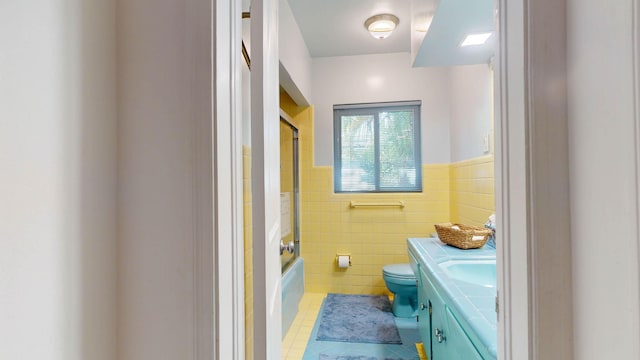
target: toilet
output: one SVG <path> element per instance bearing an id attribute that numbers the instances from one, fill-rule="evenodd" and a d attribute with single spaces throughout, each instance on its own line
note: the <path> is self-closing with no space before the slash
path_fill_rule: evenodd
<path id="1" fill-rule="evenodd" d="M 409 318 L 415 316 L 417 308 L 417 292 L 416 277 L 409 264 L 391 264 L 383 266 L 383 278 L 389 291 L 394 294 L 392 309 L 394 316 L 402 318 Z"/>

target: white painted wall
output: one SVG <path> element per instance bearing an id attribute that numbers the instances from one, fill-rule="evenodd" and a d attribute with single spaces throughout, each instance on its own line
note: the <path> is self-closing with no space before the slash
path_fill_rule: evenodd
<path id="1" fill-rule="evenodd" d="M 639 108 L 634 109 L 633 61 L 638 66 L 638 53 L 634 59 L 633 49 L 638 47 L 638 38 L 633 38 L 633 3 L 638 10 L 640 3 L 636 0 L 621 0 L 613 2 L 604 2 L 592 0 L 568 0 L 569 135 L 573 266 L 575 359 L 584 359 L 595 356 L 610 359 L 640 359 L 639 329 L 640 307 L 639 290 L 638 225 L 639 219 L 638 150 L 640 143 L 638 132 Z"/>
<path id="2" fill-rule="evenodd" d="M 195 253 L 199 243 L 198 211 L 208 204 L 210 209 L 212 198 L 197 198 L 203 177 L 198 173 L 206 170 L 196 151 L 202 146 L 199 139 L 211 138 L 211 57 L 210 40 L 211 9 L 208 1 L 192 0 L 177 2 L 169 0 L 118 1 L 118 45 L 117 54 L 118 76 L 118 290 L 118 354 L 120 360 L 147 359 L 193 359 L 202 339 L 196 340 L 196 328 L 204 332 L 209 320 L 196 318 L 195 312 L 211 313 L 198 308 L 197 285 L 198 258 L 208 259 L 201 265 L 211 267 L 211 254 Z M 208 127 L 198 127 L 203 118 Z M 222 34 L 229 34 L 228 29 L 219 29 Z M 230 97 L 229 91 L 225 88 L 223 96 Z M 209 222 L 208 237 L 213 229 Z M 211 156 L 211 146 L 205 151 Z M 214 304 L 201 304 L 205 308 Z M 226 105 L 220 100 L 220 108 Z"/>
<path id="3" fill-rule="evenodd" d="M 279 53 L 279 59 L 281 67 L 280 81 L 280 85 L 284 87 L 295 102 L 300 105 L 307 105 L 312 103 L 311 92 L 311 68 L 312 64 L 311 57 L 289 4 L 288 0 L 279 0 L 278 40 L 280 44 L 286 44 L 286 46 L 280 46 Z"/>
<path id="4" fill-rule="evenodd" d="M 394 53 L 388 54 L 319 58 L 314 58 L 312 64 L 312 91 L 314 98 L 315 120 L 315 166 L 333 166 L 333 105 L 340 104 L 414 100 L 422 100 L 421 128 L 422 146 L 422 162 L 426 163 L 450 163 L 449 118 L 450 114 L 449 89 L 449 71 L 445 68 L 410 68 L 410 53 Z"/>
<path id="5" fill-rule="evenodd" d="M 0 200 L 0 359 L 97 360 L 115 360 L 116 277 L 115 273 L 116 249 L 116 175 L 115 46 L 115 0 L 90 1 L 32 0 L 32 1 L 0 1 Z"/>
<path id="6" fill-rule="evenodd" d="M 450 106 L 451 162 L 456 162 L 482 156 L 488 154 L 483 151 L 483 136 L 490 133 L 492 120 L 491 115 L 491 88 L 492 84 L 491 79 L 492 74 L 489 65 L 485 64 L 450 67 L 451 90 L 450 95 Z"/>

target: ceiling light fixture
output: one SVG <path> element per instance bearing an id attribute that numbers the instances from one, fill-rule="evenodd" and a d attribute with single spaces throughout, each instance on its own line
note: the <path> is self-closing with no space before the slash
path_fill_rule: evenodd
<path id="1" fill-rule="evenodd" d="M 481 45 L 485 43 L 492 34 L 493 33 L 489 32 L 487 33 L 483 33 L 471 34 L 467 35 L 463 42 L 462 42 L 460 46 L 462 47 L 474 45 Z"/>
<path id="2" fill-rule="evenodd" d="M 366 28 L 373 37 L 377 39 L 384 39 L 388 37 L 394 30 L 398 24 L 399 20 L 396 16 L 389 14 L 378 14 L 380 15 L 375 15 L 367 19 L 364 24 Z"/>

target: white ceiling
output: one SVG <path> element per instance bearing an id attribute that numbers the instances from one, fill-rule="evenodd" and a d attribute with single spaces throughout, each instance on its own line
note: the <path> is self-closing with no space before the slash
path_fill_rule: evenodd
<path id="1" fill-rule="evenodd" d="M 421 41 L 420 47 L 417 51 L 414 66 L 450 66 L 488 63 L 494 52 L 496 35 L 492 34 L 486 43 L 482 45 L 462 47 L 460 45 L 468 34 L 489 33 L 495 32 L 493 23 L 494 7 L 493 0 L 441 0 L 438 6 L 428 31 Z"/>
<path id="2" fill-rule="evenodd" d="M 287 0 L 309 51 L 311 57 L 325 57 L 404 52 L 411 52 L 413 66 L 448 66 L 487 63 L 492 56 L 497 42 L 495 33 L 486 45 L 463 48 L 458 46 L 466 34 L 477 32 L 493 31 L 493 0 Z M 391 36 L 383 40 L 374 39 L 363 26 L 368 17 L 383 13 L 395 14 L 399 19 L 398 27 Z M 243 20 L 243 39 L 250 51 L 249 20 Z M 412 30 L 412 20 L 415 28 L 429 26 L 428 33 Z M 249 11 L 251 0 L 243 0 L 243 11 Z"/>
<path id="3" fill-rule="evenodd" d="M 411 52 L 412 31 L 415 61 L 413 66 L 445 66 L 487 63 L 492 55 L 495 35 L 485 46 L 462 48 L 458 46 L 466 34 L 489 31 L 493 31 L 493 0 L 288 0 L 292 11 L 312 57 L 322 57 L 404 52 Z M 400 20 L 398 27 L 389 38 L 382 40 L 374 39 L 364 27 L 365 20 L 370 16 L 384 13 L 389 13 L 397 16 Z M 430 22 L 429 32 L 416 32 L 412 27 L 412 18 L 415 27 L 423 27 Z"/>
<path id="4" fill-rule="evenodd" d="M 344 56 L 381 53 L 410 52 L 410 46 L 411 0 L 289 0 L 290 6 L 312 57 Z M 364 22 L 368 17 L 384 13 L 389 13 L 397 16 L 400 20 L 397 28 L 387 39 L 379 40 L 372 37 L 364 27 Z M 423 0 L 429 2 L 434 0 Z"/>

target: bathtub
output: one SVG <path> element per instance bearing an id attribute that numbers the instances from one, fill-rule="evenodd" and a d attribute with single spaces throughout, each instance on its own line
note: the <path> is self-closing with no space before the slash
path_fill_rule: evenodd
<path id="1" fill-rule="evenodd" d="M 304 293 L 304 262 L 301 257 L 297 257 L 295 261 L 289 266 L 282 275 L 282 339 L 285 336 L 298 312 L 298 306 Z"/>

